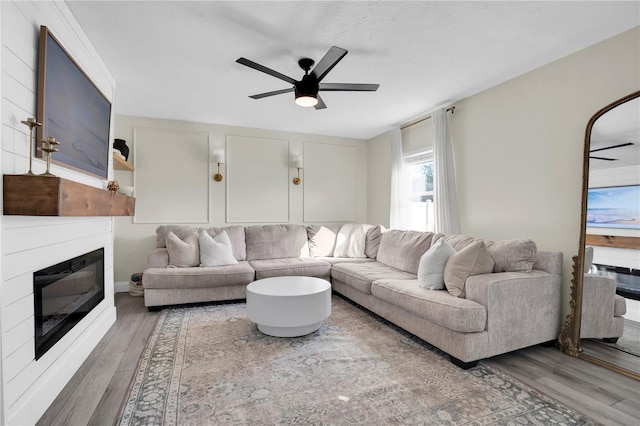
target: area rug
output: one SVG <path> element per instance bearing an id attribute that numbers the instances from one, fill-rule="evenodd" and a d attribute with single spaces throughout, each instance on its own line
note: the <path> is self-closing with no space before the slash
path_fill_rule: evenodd
<path id="1" fill-rule="evenodd" d="M 616 343 L 609 343 L 602 341 L 598 341 L 605 345 L 630 354 L 640 357 L 640 323 L 626 319 L 624 321 L 624 329 L 623 334 Z"/>
<path id="2" fill-rule="evenodd" d="M 592 425 L 596 423 L 495 369 L 483 364 L 465 371 L 458 368 L 431 346 L 343 298 L 333 295 L 332 314 L 315 333 L 300 338 L 279 338 L 263 335 L 245 315 L 245 303 L 213 305 L 163 310 L 141 358 L 120 418 L 121 425 L 227 425 L 313 424 L 358 425 L 414 424 L 435 425 Z"/>

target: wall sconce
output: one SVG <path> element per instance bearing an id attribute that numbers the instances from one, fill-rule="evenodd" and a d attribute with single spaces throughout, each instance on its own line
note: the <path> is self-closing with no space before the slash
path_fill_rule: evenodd
<path id="1" fill-rule="evenodd" d="M 298 186 L 301 182 L 300 175 L 300 171 L 303 167 L 303 159 L 302 155 L 296 155 L 292 157 L 292 161 L 293 165 L 297 170 L 297 177 L 293 178 L 293 184 Z"/>
<path id="2" fill-rule="evenodd" d="M 220 172 L 220 168 L 221 164 L 224 164 L 224 150 L 220 149 L 218 149 L 213 151 L 213 159 L 216 164 L 217 162 L 217 172 L 213 177 L 213 179 L 217 182 L 219 182 L 223 180 L 223 176 Z"/>

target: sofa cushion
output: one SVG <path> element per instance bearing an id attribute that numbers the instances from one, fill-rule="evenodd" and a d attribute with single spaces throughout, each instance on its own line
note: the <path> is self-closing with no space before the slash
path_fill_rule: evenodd
<path id="1" fill-rule="evenodd" d="M 316 257 L 315 259 L 323 261 L 333 265 L 344 263 L 368 263 L 375 262 L 375 259 L 367 258 L 346 258 L 326 257 Z"/>
<path id="2" fill-rule="evenodd" d="M 380 262 L 397 269 L 413 274 L 417 274 L 420 257 L 430 248 L 433 233 L 428 232 L 406 231 L 395 230 L 391 229 L 382 234 L 381 240 L 376 259 Z"/>
<path id="3" fill-rule="evenodd" d="M 328 257 L 333 256 L 337 236 L 340 226 L 329 227 L 317 225 L 307 226 L 307 233 L 309 245 L 310 257 Z"/>
<path id="4" fill-rule="evenodd" d="M 233 254 L 231 243 L 228 234 L 223 230 L 214 237 L 202 228 L 198 233 L 199 237 L 200 257 L 200 267 L 230 265 L 238 263 Z"/>
<path id="5" fill-rule="evenodd" d="M 428 251 L 424 253 L 419 262 L 418 274 L 418 284 L 422 287 L 429 290 L 440 290 L 445 289 L 444 276 L 444 272 L 446 264 L 450 256 L 457 252 L 443 239 L 439 239 Z"/>
<path id="6" fill-rule="evenodd" d="M 382 235 L 386 230 L 384 226 L 380 225 L 376 225 L 369 229 L 367 232 L 365 247 L 365 255 L 369 258 L 376 259 Z"/>
<path id="7" fill-rule="evenodd" d="M 507 240 L 495 242 L 487 242 L 487 248 L 491 257 L 495 261 L 493 272 L 531 272 L 536 256 L 537 248 L 534 241 L 527 239 L 518 239 L 516 240 Z"/>
<path id="8" fill-rule="evenodd" d="M 242 261 L 246 260 L 246 250 L 245 235 L 244 226 L 235 226 L 219 227 L 215 227 L 207 229 L 207 232 L 213 237 L 214 237 L 224 230 L 228 234 L 233 250 L 233 254 L 237 261 Z"/>
<path id="9" fill-rule="evenodd" d="M 260 279 L 281 276 L 303 276 L 325 278 L 330 278 L 331 264 L 320 260 L 309 258 L 284 258 L 282 259 L 252 260 L 250 264 L 256 272 L 256 279 Z"/>
<path id="10" fill-rule="evenodd" d="M 454 296 L 465 298 L 465 285 L 466 281 L 469 276 L 491 273 L 493 269 L 494 262 L 488 252 L 486 245 L 483 241 L 476 241 L 449 257 L 445 267 L 444 273 L 445 285 L 449 293 Z"/>
<path id="11" fill-rule="evenodd" d="M 182 239 L 172 232 L 170 231 L 168 234 L 166 243 L 169 260 L 169 266 L 178 267 L 187 267 L 198 266 L 200 263 L 199 246 L 198 234 L 196 232 L 192 232 Z"/>
<path id="12" fill-rule="evenodd" d="M 367 294 L 371 294 L 371 283 L 378 279 L 383 279 L 416 280 L 416 275 L 399 270 L 379 262 L 374 260 L 374 262 L 354 263 L 343 263 L 335 264 L 331 270 L 331 277 L 353 287 L 363 293 Z"/>
<path id="13" fill-rule="evenodd" d="M 247 285 L 255 279 L 255 272 L 247 261 L 233 265 L 210 267 L 168 268 L 149 268 L 144 271 L 142 279 L 144 288 L 165 289 L 196 288 L 207 288 L 224 286 L 243 285 Z"/>
<path id="14" fill-rule="evenodd" d="M 285 224 L 279 224 L 277 225 L 249 226 L 245 228 L 245 238 L 247 249 L 247 260 L 279 259 L 288 258 L 309 257 L 309 249 L 306 229 L 303 225 Z"/>
<path id="15" fill-rule="evenodd" d="M 446 290 L 430 291 L 420 287 L 416 280 L 375 280 L 371 287 L 372 294 L 377 298 L 422 318 L 458 332 L 482 332 L 486 327 L 487 313 L 486 308 L 477 302 L 452 296 Z"/>

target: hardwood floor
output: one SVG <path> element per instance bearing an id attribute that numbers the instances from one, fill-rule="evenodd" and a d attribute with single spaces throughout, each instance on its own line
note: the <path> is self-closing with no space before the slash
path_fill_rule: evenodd
<path id="1" fill-rule="evenodd" d="M 128 293 L 117 293 L 116 297 L 117 321 L 39 421 L 37 425 L 112 425 L 117 421 L 121 404 L 126 396 L 128 387 L 147 339 L 156 323 L 158 312 L 148 312 L 141 297 L 131 297 Z M 636 425 L 640 423 L 640 382 L 634 380 L 578 359 L 567 356 L 554 347 L 535 346 L 492 358 L 484 361 L 551 397 L 605 425 Z"/>

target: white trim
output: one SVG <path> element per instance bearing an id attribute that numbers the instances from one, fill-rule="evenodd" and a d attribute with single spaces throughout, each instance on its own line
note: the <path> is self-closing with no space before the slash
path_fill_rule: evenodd
<path id="1" fill-rule="evenodd" d="M 114 292 L 117 293 L 122 293 L 129 292 L 129 282 L 127 281 L 124 282 L 122 281 L 118 282 L 114 282 Z"/>

